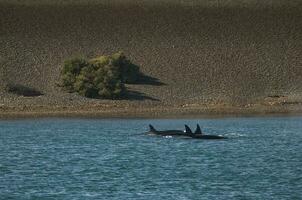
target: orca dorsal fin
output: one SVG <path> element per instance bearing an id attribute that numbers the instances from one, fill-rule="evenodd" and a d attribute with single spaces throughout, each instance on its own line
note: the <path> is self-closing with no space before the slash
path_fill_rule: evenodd
<path id="1" fill-rule="evenodd" d="M 149 123 L 150 132 L 156 132 L 156 129 L 150 124 Z"/>
<path id="2" fill-rule="evenodd" d="M 195 134 L 202 134 L 201 128 L 200 127 L 198 123 L 197 126 L 197 127 L 195 131 Z"/>
<path id="3" fill-rule="evenodd" d="M 192 134 L 192 130 L 186 125 L 185 126 L 185 132 L 188 134 Z"/>

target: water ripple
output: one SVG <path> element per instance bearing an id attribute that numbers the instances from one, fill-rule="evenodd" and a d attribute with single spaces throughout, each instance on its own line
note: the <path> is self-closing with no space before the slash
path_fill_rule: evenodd
<path id="1" fill-rule="evenodd" d="M 189 140 L 183 138 L 169 137 L 159 137 L 143 134 L 151 120 L 64 120 L 60 119 L 15 121 L 0 121 L 0 199 L 156 199 L 301 199 L 302 183 L 302 145 L 302 128 L 301 117 L 290 118 L 247 118 L 196 120 L 152 120 L 152 124 L 161 129 L 169 128 L 178 129 L 186 123 L 193 127 L 198 121 L 206 132 L 227 136 L 228 140 L 221 141 Z"/>

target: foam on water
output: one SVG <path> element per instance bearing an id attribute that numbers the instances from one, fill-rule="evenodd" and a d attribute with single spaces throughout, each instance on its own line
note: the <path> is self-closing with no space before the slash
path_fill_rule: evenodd
<path id="1" fill-rule="evenodd" d="M 246 137 L 247 137 L 247 134 L 243 134 L 234 132 L 230 133 L 228 133 L 223 136 L 225 136 L 231 138 Z M 222 136 L 224 135 L 220 135 L 218 136 Z"/>

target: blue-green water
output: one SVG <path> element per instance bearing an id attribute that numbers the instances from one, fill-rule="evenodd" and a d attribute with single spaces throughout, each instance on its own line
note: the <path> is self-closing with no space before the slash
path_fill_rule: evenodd
<path id="1" fill-rule="evenodd" d="M 302 117 L 277 117 L 275 118 L 230 118 L 226 119 L 134 120 L 52 119 L 0 121 L 0 199 L 145 199 L 255 199 L 302 199 Z M 147 129 L 147 124 L 152 123 L 157 129 L 183 129 L 183 124 L 188 124 L 194 129 L 198 121 L 205 133 L 224 135 L 230 139 L 222 141 L 212 141 L 175 138 L 167 138 L 143 134 Z"/>

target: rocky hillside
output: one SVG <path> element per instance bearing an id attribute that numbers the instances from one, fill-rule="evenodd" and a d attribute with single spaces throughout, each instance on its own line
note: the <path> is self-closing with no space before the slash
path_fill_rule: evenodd
<path id="1" fill-rule="evenodd" d="M 298 1 L 291 1 L 290 5 L 286 0 L 272 1 L 232 1 L 222 4 L 217 1 L 188 1 L 184 4 L 179 1 L 140 1 L 102 1 L 92 0 L 85 3 L 73 3 L 73 1 L 35 1 L 12 1 L 0 0 L 0 73 L 1 95 L 0 99 L 7 98 L 12 102 L 15 98 L 3 89 L 6 84 L 19 84 L 35 88 L 43 93 L 46 97 L 43 102 L 47 104 L 54 96 L 56 103 L 65 102 L 66 97 L 79 101 L 75 95 L 63 93 L 55 84 L 59 79 L 60 68 L 64 59 L 79 55 L 84 55 L 89 57 L 116 52 L 121 50 L 135 63 L 139 65 L 145 74 L 158 80 L 153 79 L 141 84 L 127 86 L 141 96 L 141 99 L 156 99 L 163 103 L 188 102 L 202 102 L 208 99 L 214 99 L 229 102 L 238 102 L 271 96 L 302 95 L 302 7 Z"/>

